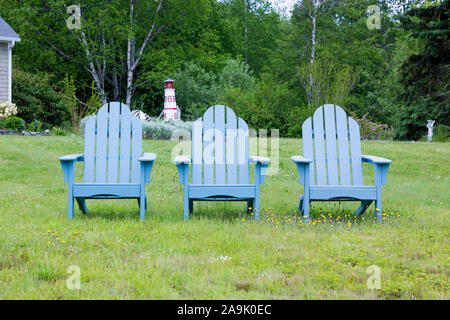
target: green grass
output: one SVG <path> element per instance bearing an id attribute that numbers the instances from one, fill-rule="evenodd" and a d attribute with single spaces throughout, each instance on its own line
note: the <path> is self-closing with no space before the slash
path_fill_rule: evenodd
<path id="1" fill-rule="evenodd" d="M 188 222 L 183 221 L 183 188 L 179 184 L 175 166 L 169 160 L 174 141 L 144 141 L 144 151 L 159 155 L 152 173 L 152 181 L 147 187 L 149 207 L 145 221 L 139 221 L 139 209 L 135 200 L 88 200 L 89 215 L 82 215 L 76 207 L 74 220 L 67 220 L 67 190 L 57 158 L 65 154 L 82 153 L 83 139 L 68 137 L 23 137 L 1 136 L 0 141 L 0 299 L 273 299 L 449 299 L 449 172 L 450 144 L 440 143 L 362 142 L 363 153 L 390 158 L 393 162 L 388 177 L 388 184 L 383 190 L 384 221 L 378 224 L 372 221 L 373 205 L 363 217 L 355 219 L 352 214 L 358 203 L 313 203 L 311 224 L 301 225 L 296 221 L 295 212 L 301 190 L 295 165 L 289 160 L 292 155 L 301 154 L 301 140 L 281 139 L 279 173 L 268 177 L 261 189 L 261 220 L 255 223 L 246 213 L 244 203 L 199 203 Z M 79 265 L 81 273 L 81 290 L 69 290 L 66 285 L 70 265 Z M 381 269 L 381 289 L 367 289 L 367 267 L 375 265 Z M 367 184 L 373 179 L 373 168 L 363 165 Z M 77 179 L 81 179 L 82 167 L 81 163 L 77 168 Z"/>

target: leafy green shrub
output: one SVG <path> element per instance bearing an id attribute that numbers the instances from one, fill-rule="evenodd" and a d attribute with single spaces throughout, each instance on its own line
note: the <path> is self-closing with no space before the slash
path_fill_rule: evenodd
<path id="1" fill-rule="evenodd" d="M 231 87 L 225 87 L 223 98 L 221 102 L 233 109 L 239 117 L 243 118 L 249 126 L 256 130 L 263 129 L 280 129 L 280 136 L 292 136 L 290 137 L 300 136 L 302 122 L 309 116 L 306 108 L 295 105 L 295 93 L 291 91 L 285 83 L 281 83 L 267 75 L 263 75 L 252 89 L 246 89 Z"/>
<path id="2" fill-rule="evenodd" d="M 190 134 L 192 126 L 192 122 L 177 122 L 158 120 L 147 121 L 141 120 L 142 124 L 143 137 L 150 139 L 171 139 L 173 133 L 178 130 L 187 130 Z M 88 118 L 87 116 L 81 120 L 80 127 L 84 132 L 85 125 Z"/>
<path id="3" fill-rule="evenodd" d="M 58 136 L 65 136 L 66 134 L 66 132 L 62 129 L 58 127 L 53 127 L 51 131 L 51 135 Z"/>
<path id="4" fill-rule="evenodd" d="M 392 128 L 385 124 L 380 124 L 370 121 L 367 117 L 366 113 L 363 118 L 359 119 L 354 116 L 351 116 L 358 124 L 360 128 L 360 134 L 362 139 L 369 140 L 391 140 L 394 136 L 394 132 Z"/>
<path id="5" fill-rule="evenodd" d="M 23 71 L 19 69 L 15 69 L 13 73 L 13 94 L 15 102 L 18 107 L 18 116 L 22 117 L 28 124 L 36 119 L 43 123 L 44 127 L 61 126 L 70 119 L 68 103 L 64 94 L 60 94 L 52 84 L 50 76 L 44 73 L 34 74 Z"/>
<path id="6" fill-rule="evenodd" d="M 177 130 L 186 130 L 189 132 L 191 131 L 192 123 L 190 122 L 168 122 L 156 120 L 150 122 L 142 121 L 143 133 L 144 137 L 154 139 L 170 139 L 173 133 Z"/>
<path id="7" fill-rule="evenodd" d="M 244 62 L 232 59 L 228 59 L 225 66 L 219 74 L 218 79 L 220 86 L 225 87 L 232 87 L 245 89 L 249 89 L 253 88 L 255 84 L 255 80 L 252 75 L 252 73 L 248 66 Z"/>
<path id="8" fill-rule="evenodd" d="M 176 84 L 176 88 L 177 104 L 183 107 L 182 118 L 193 120 L 201 116 L 216 100 L 221 94 L 223 89 L 221 87 L 217 82 L 217 78 L 215 74 L 207 71 L 194 63 L 187 63 L 174 77 Z"/>
<path id="9" fill-rule="evenodd" d="M 242 90 L 250 90 L 255 86 L 255 81 L 247 65 L 243 62 L 236 60 L 228 59 L 224 67 L 217 75 L 212 72 L 207 71 L 200 66 L 191 62 L 186 64 L 174 77 L 176 81 L 177 99 L 177 103 L 182 107 L 183 111 L 182 115 L 184 119 L 195 120 L 203 115 L 207 109 L 220 101 L 226 87 L 227 88 L 238 88 Z"/>
<path id="10" fill-rule="evenodd" d="M 38 121 L 32 121 L 31 123 L 27 123 L 25 126 L 25 130 L 28 131 L 37 132 L 41 132 L 42 130 L 42 123 Z"/>
<path id="11" fill-rule="evenodd" d="M 21 118 L 16 116 L 11 116 L 2 121 L 2 127 L 3 125 L 6 129 L 11 130 L 20 131 L 22 128 L 22 121 L 25 121 Z"/>
<path id="12" fill-rule="evenodd" d="M 421 103 L 406 105 L 400 105 L 393 117 L 395 130 L 395 138 L 399 140 L 418 140 L 426 136 L 427 132 L 426 123 L 427 125 L 427 119 L 441 119 L 441 116 L 437 110 L 430 111 L 428 105 L 430 99 L 423 99 L 425 100 Z"/>
<path id="13" fill-rule="evenodd" d="M 450 126 L 442 125 L 436 125 L 434 129 L 433 141 L 446 142 L 448 142 L 450 139 Z"/>

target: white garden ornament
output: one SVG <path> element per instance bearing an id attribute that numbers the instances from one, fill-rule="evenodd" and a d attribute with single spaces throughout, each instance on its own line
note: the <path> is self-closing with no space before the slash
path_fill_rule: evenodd
<path id="1" fill-rule="evenodd" d="M 433 127 L 435 123 L 435 120 L 427 120 L 428 135 L 427 136 L 429 142 L 433 141 L 432 140 L 433 134 Z"/>

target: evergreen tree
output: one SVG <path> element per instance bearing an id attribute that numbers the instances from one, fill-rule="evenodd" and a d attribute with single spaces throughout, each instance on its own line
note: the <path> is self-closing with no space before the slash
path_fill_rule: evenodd
<path id="1" fill-rule="evenodd" d="M 450 46 L 449 38 L 450 32 L 448 20 L 450 12 L 449 0 L 444 0 L 440 5 L 410 9 L 401 19 L 402 24 L 406 30 L 410 32 L 410 36 L 421 41 L 422 47 L 419 53 L 411 56 L 403 65 L 401 69 L 401 82 L 404 88 L 401 98 L 404 102 L 396 117 L 397 121 L 396 134 L 399 139 L 417 139 L 426 134 L 425 127 L 426 119 L 433 119 L 439 124 L 450 125 L 450 103 L 449 80 Z"/>

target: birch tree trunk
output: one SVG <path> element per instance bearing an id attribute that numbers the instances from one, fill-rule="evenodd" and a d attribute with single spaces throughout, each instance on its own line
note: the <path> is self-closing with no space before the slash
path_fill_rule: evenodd
<path id="1" fill-rule="evenodd" d="M 327 1 L 328 0 L 311 0 L 309 11 L 309 15 L 312 23 L 311 42 L 311 64 L 314 64 L 317 41 L 316 42 L 317 17 L 319 10 L 323 3 Z"/>
<path id="2" fill-rule="evenodd" d="M 141 46 L 136 53 L 136 42 L 134 30 L 134 16 L 135 2 L 138 0 L 130 0 L 130 26 L 131 30 L 129 40 L 128 38 L 127 53 L 127 71 L 126 104 L 130 106 L 135 87 L 133 86 L 134 80 L 134 76 L 136 68 L 142 59 L 142 55 L 146 47 L 153 37 L 157 36 L 164 28 L 165 24 L 162 25 L 157 28 L 157 21 L 160 11 L 162 7 L 163 0 L 160 0 L 158 5 L 156 9 L 154 20 Z"/>
<path id="3" fill-rule="evenodd" d="M 316 40 L 316 26 L 317 12 L 314 12 L 314 13 L 311 18 L 312 20 L 312 25 L 311 44 L 312 44 L 311 51 L 311 64 L 314 64 L 315 58 Z"/>
<path id="4" fill-rule="evenodd" d="M 309 15 L 312 23 L 311 40 L 311 56 L 310 61 L 311 67 L 309 76 L 310 80 L 310 94 L 314 95 L 314 91 L 316 91 L 316 85 L 312 70 L 313 70 L 312 66 L 314 65 L 315 59 L 316 47 L 317 43 L 316 39 L 317 17 L 318 12 L 320 8 L 320 6 L 327 0 L 311 0 L 309 11 Z"/>
<path id="5" fill-rule="evenodd" d="M 98 92 L 103 104 L 107 103 L 107 98 L 105 92 L 104 80 L 105 80 L 104 73 L 103 75 L 102 69 L 98 68 L 98 70 L 94 64 L 94 59 L 89 48 L 89 47 L 86 36 L 84 32 L 81 32 L 81 36 L 79 39 L 82 43 L 84 45 L 84 49 L 88 63 L 88 70 L 92 77 L 97 87 Z M 97 67 L 99 67 L 98 65 L 97 63 Z"/>
<path id="6" fill-rule="evenodd" d="M 248 26 L 247 28 L 248 23 L 247 16 L 248 18 L 248 13 L 247 0 L 244 0 L 244 25 L 245 23 L 244 30 L 244 36 L 245 54 L 245 62 L 248 66 Z"/>

